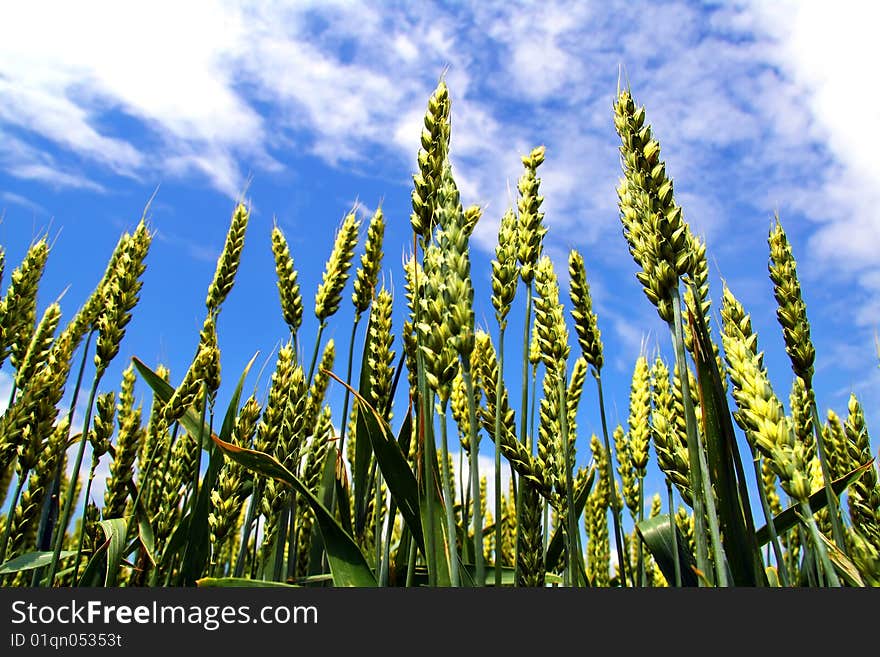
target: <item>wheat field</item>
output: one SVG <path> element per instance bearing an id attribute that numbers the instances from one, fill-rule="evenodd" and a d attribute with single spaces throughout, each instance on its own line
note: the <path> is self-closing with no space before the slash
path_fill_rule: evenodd
<path id="1" fill-rule="evenodd" d="M 350 211 L 339 226 L 317 290 L 301 290 L 291 245 L 278 225 L 270 232 L 279 307 L 288 331 L 273 356 L 267 394 L 245 396 L 252 366 L 222 378 L 217 319 L 235 283 L 251 216 L 248 202 L 237 203 L 209 288 L 196 352 L 184 373 L 134 357 L 118 382 L 106 378 L 137 308 L 153 234 L 147 215 L 121 236 L 94 291 L 76 313 L 63 313 L 58 301 L 37 314 L 37 292 L 51 249 L 48 239 L 35 240 L 10 275 L 0 306 L 0 364 L 15 383 L 0 426 L 0 576 L 4 586 L 216 586 L 797 587 L 880 586 L 880 484 L 862 405 L 851 395 L 845 418 L 818 406 L 815 391 L 815 354 L 792 246 L 778 216 L 767 236 L 767 271 L 790 369 L 790 389 L 774 390 L 750 315 L 729 287 L 710 291 L 707 247 L 686 221 L 645 111 L 626 88 L 618 93 L 610 118 L 620 138 L 619 219 L 639 285 L 669 331 L 670 357 L 641 355 L 633 364 L 629 398 L 606 401 L 601 380 L 606 357 L 588 276 L 589 255 L 572 249 L 563 263 L 545 254 L 540 168 L 550 153 L 540 146 L 523 155 L 514 205 L 502 213 L 491 269 L 491 298 L 475 298 L 470 239 L 484 209 L 463 203 L 450 161 L 451 93 L 442 80 L 428 100 L 412 187 L 412 251 L 396 272 L 405 283 L 398 292 L 380 283 L 388 265 L 383 249 L 386 219 L 380 207 L 368 219 Z M 351 302 L 355 316 L 348 344 L 324 337 L 342 306 Z M 588 435 L 578 423 L 578 409 L 595 402 L 602 429 Z M 300 339 L 303 315 L 312 311 L 319 326 L 314 344 Z M 110 467 L 102 500 L 90 493 L 101 463 Z M 513 307 L 525 314 L 523 335 L 506 332 Z M 606 410 L 611 403 L 628 411 L 625 424 L 609 426 Z M 152 392 L 148 409 L 137 403 L 133 390 L 138 381 Z M 72 428 L 77 400 L 87 400 L 83 426 Z M 331 405 L 330 386 L 344 391 L 341 407 Z M 393 325 L 393 309 L 405 308 L 405 322 Z M 491 455 L 492 470 L 481 467 L 480 454 Z M 489 312 L 490 327 L 477 324 Z"/>

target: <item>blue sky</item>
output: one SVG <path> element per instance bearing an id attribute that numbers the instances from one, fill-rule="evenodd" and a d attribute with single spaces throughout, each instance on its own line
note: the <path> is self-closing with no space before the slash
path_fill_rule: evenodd
<path id="1" fill-rule="evenodd" d="M 787 401 L 791 375 L 778 326 L 767 268 L 767 235 L 774 211 L 779 214 L 793 244 L 817 350 L 817 389 L 821 406 L 845 415 L 848 396 L 854 390 L 865 405 L 870 427 L 877 427 L 880 384 L 875 338 L 880 322 L 880 134 L 876 131 L 880 102 L 869 63 L 878 59 L 872 3 L 775 2 L 389 3 L 353 2 L 158 2 L 149 3 L 3 3 L 0 21 L 6 28 L 0 49 L 0 242 L 7 251 L 7 273 L 19 262 L 32 238 L 47 231 L 54 244 L 40 292 L 40 310 L 60 294 L 68 318 L 95 285 L 120 232 L 134 225 L 155 190 L 149 218 L 156 232 L 140 303 L 105 389 L 117 386 L 121 369 L 130 355 L 169 365 L 176 384 L 193 354 L 204 313 L 203 301 L 236 199 L 245 187 L 253 212 L 238 281 L 221 315 L 219 336 L 227 388 L 257 350 L 263 361 L 286 335 L 278 305 L 268 233 L 276 220 L 289 237 L 307 308 L 300 342 L 310 346 L 314 333 L 313 299 L 337 225 L 357 201 L 367 213 L 381 203 L 388 221 L 384 281 L 400 293 L 394 331 L 402 324 L 402 257 L 411 238 L 409 198 L 421 123 L 428 96 L 445 70 L 452 98 L 452 161 L 465 204 L 478 203 L 486 210 L 473 239 L 478 322 L 495 329 L 486 287 L 499 218 L 514 199 L 521 156 L 541 143 L 548 149 L 542 175 L 548 252 L 563 269 L 569 247 L 583 252 L 606 349 L 605 379 L 612 423 L 625 422 L 629 377 L 640 350 L 668 352 L 667 331 L 642 293 L 621 233 L 615 191 L 620 172 L 611 108 L 621 67 L 638 103 L 645 104 L 687 221 L 708 241 L 714 300 L 720 300 L 722 277 L 751 314 L 777 394 Z M 327 333 L 344 346 L 350 329 L 349 283 L 342 310 Z M 598 432 L 593 387 L 587 387 L 581 432 Z M 516 315 L 510 331 L 509 354 L 521 338 Z M 508 368 L 508 385 L 518 388 L 518 367 Z"/>

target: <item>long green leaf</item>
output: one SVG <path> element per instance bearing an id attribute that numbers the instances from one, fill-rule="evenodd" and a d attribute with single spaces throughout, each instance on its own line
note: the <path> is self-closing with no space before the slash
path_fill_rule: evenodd
<path id="1" fill-rule="evenodd" d="M 348 386 L 349 394 L 353 394 L 362 402 L 355 407 L 356 422 L 355 420 L 356 433 L 353 438 L 355 442 L 354 462 L 352 469 L 352 484 L 355 505 L 354 530 L 359 537 L 364 532 L 367 518 L 367 504 L 373 492 L 368 482 L 370 465 L 373 450 L 371 438 L 363 433 L 361 423 L 365 412 L 363 407 L 364 401 L 369 395 L 371 387 L 370 378 L 372 368 L 369 362 L 370 330 L 372 323 L 372 318 L 370 318 L 363 344 L 358 390 L 357 394 Z"/>
<path id="2" fill-rule="evenodd" d="M 207 577 L 196 580 L 196 583 L 199 588 L 300 588 L 296 586 L 282 582 L 242 578 L 228 577 L 222 578 Z"/>
<path id="3" fill-rule="evenodd" d="M 211 495 L 221 471 L 224 459 L 222 453 L 216 449 L 211 449 L 209 465 L 199 488 L 198 497 L 190 522 L 189 539 L 186 543 L 179 581 L 183 586 L 192 586 L 203 573 L 210 557 L 210 530 L 208 518 L 211 510 Z M 242 390 L 247 376 L 259 353 L 252 357 L 241 374 L 227 408 L 221 429 L 220 439 L 228 443 L 231 438 L 237 417 Z"/>
<path id="4" fill-rule="evenodd" d="M 364 434 L 369 442 L 376 457 L 378 465 L 390 493 L 397 505 L 419 548 L 424 552 L 424 539 L 420 517 L 418 487 L 417 481 L 398 443 L 409 440 L 402 436 L 396 441 L 390 433 L 390 428 L 359 395 L 355 395 L 355 402 L 358 408 L 358 436 Z M 408 415 L 401 428 L 401 434 L 412 430 L 411 416 Z"/>
<path id="5" fill-rule="evenodd" d="M 435 458 L 432 465 L 434 486 L 420 495 L 419 502 L 420 515 L 425 543 L 431 542 L 431 538 L 427 531 L 427 527 L 433 527 L 433 546 L 440 548 L 435 554 L 435 572 L 434 585 L 440 587 L 451 587 L 450 564 L 452 553 L 458 551 L 453 548 L 451 551 L 446 528 L 446 520 L 443 500 L 439 487 L 441 480 L 437 459 Z M 433 508 L 431 523 L 427 520 Z M 427 488 L 422 481 L 419 488 Z M 465 545 L 469 542 L 465 541 Z"/>
<path id="6" fill-rule="evenodd" d="M 692 313 L 689 308 L 690 323 L 694 337 L 694 351 L 701 408 L 701 427 L 705 441 L 708 465 L 714 492 L 720 502 L 717 506 L 718 517 L 725 554 L 734 585 L 741 586 L 763 586 L 767 583 L 748 498 L 741 495 L 743 481 L 739 477 L 743 471 L 726 396 L 711 345 L 707 327 L 702 313 Z"/>
<path id="7" fill-rule="evenodd" d="M 101 587 L 105 580 L 105 574 L 107 567 L 107 554 L 110 544 L 110 540 L 108 537 L 98 548 L 93 554 L 82 573 L 79 580 L 76 584 L 79 587 Z"/>
<path id="8" fill-rule="evenodd" d="M 797 507 L 793 505 L 774 517 L 773 522 L 777 532 L 781 535 L 796 525 L 799 521 L 798 516 L 799 512 Z M 854 482 L 860 478 L 865 471 L 873 465 L 873 460 L 832 482 L 832 489 L 839 496 Z M 814 514 L 827 506 L 827 497 L 826 492 L 824 487 L 810 495 L 809 504 Z M 770 540 L 768 527 L 764 526 L 757 530 L 756 535 L 760 545 L 766 545 Z"/>
<path id="9" fill-rule="evenodd" d="M 335 518 L 310 490 L 293 474 L 274 458 L 267 454 L 237 446 L 213 437 L 214 442 L 229 457 L 249 469 L 262 475 L 274 478 L 290 485 L 303 497 L 313 510 L 322 536 L 335 586 L 349 586 L 374 587 L 378 584 L 364 556 L 350 535 L 345 532 Z"/>
<path id="10" fill-rule="evenodd" d="M 698 587 L 698 579 L 695 571 L 696 563 L 692 555 L 683 547 L 688 543 L 675 524 L 674 529 L 677 536 L 673 539 L 669 514 L 660 514 L 636 524 L 636 529 L 668 582 L 675 582 L 675 559 L 679 562 L 682 586 L 689 587 Z M 674 545 L 679 547 L 676 555 Z"/>
<path id="11" fill-rule="evenodd" d="M 138 526 L 138 534 L 142 548 L 144 549 L 146 555 L 152 564 L 156 567 L 157 563 L 155 552 L 155 539 L 154 534 L 146 509 L 144 508 L 142 500 L 138 500 L 138 504 L 136 510 Z"/>
<path id="12" fill-rule="evenodd" d="M 5 575 L 30 570 L 47 566 L 52 562 L 52 551 L 38 551 L 36 552 L 30 552 L 16 557 L 0 565 L 0 575 Z M 76 556 L 76 551 L 62 551 L 59 559 L 63 559 Z"/>
<path id="13" fill-rule="evenodd" d="M 102 520 L 97 523 L 104 533 L 108 541 L 106 576 L 104 582 L 105 586 L 115 586 L 117 577 L 120 566 L 120 560 L 124 556 L 126 544 L 126 533 L 128 526 L 126 519 L 122 518 L 114 518 L 112 519 Z"/>

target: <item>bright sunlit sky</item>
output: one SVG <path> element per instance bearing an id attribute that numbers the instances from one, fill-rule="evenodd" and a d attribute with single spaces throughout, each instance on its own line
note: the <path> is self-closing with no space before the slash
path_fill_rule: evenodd
<path id="1" fill-rule="evenodd" d="M 464 204 L 480 203 L 485 211 L 471 243 L 478 323 L 496 332 L 488 295 L 489 267 L 500 217 L 514 198 L 523 154 L 543 143 L 548 152 L 541 170 L 548 251 L 559 267 L 565 292 L 568 248 L 583 252 L 606 349 L 605 382 L 611 423 L 626 422 L 629 377 L 639 352 L 670 354 L 668 332 L 641 290 L 621 232 L 615 188 L 621 173 L 611 111 L 620 73 L 652 123 L 687 222 L 708 242 L 716 317 L 723 278 L 751 314 L 776 392 L 787 403 L 791 377 L 767 272 L 767 233 L 777 211 L 793 245 L 817 351 L 816 384 L 822 411 L 832 408 L 844 417 L 853 390 L 865 405 L 870 428 L 877 432 L 880 375 L 875 339 L 880 321 L 880 161 L 877 8 L 869 2 L 463 2 L 450 4 L 345 2 L 3 2 L 0 15 L 0 242 L 8 254 L 3 289 L 33 238 L 48 233 L 53 246 L 39 295 L 40 311 L 66 290 L 61 306 L 68 319 L 94 287 L 120 234 L 134 226 L 155 191 L 148 217 L 155 232 L 142 294 L 119 356 L 101 389 L 117 388 L 121 370 L 135 354 L 150 364 L 166 363 L 178 383 L 193 354 L 204 315 L 204 299 L 236 200 L 245 188 L 253 213 L 237 282 L 220 316 L 219 335 L 226 395 L 251 355 L 261 353 L 248 384 L 263 390 L 272 366 L 256 374 L 287 334 L 278 306 L 269 236 L 274 220 L 288 235 L 303 291 L 307 319 L 299 335 L 308 362 L 315 333 L 314 295 L 339 222 L 356 202 L 367 217 L 380 202 L 388 219 L 383 280 L 398 293 L 394 330 L 399 337 L 404 308 L 401 260 L 411 240 L 410 192 L 426 101 L 444 70 L 452 101 L 451 157 Z M 585 440 L 599 430 L 593 381 L 588 380 L 580 421 L 579 466 L 588 462 Z M 518 390 L 522 311 L 513 314 L 508 342 L 507 384 Z M 342 309 L 325 334 L 346 346 L 352 316 L 348 283 Z M 4 406 L 10 380 L 8 362 L 0 373 L 0 397 Z M 149 390 L 139 381 L 137 394 L 149 407 Z M 343 374 L 345 350 L 340 347 L 335 371 Z"/>

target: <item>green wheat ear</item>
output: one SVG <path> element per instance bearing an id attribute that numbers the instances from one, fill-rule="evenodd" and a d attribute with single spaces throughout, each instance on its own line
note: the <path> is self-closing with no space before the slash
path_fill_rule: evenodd
<path id="1" fill-rule="evenodd" d="M 249 219 L 249 211 L 243 203 L 239 203 L 234 211 L 223 249 L 218 259 L 214 277 L 209 287 L 206 302 L 207 309 L 211 312 L 216 313 L 232 289 L 240 261 L 245 239 L 245 235 Z"/>
<path id="2" fill-rule="evenodd" d="M 592 366 L 598 373 L 603 365 L 603 347 L 596 314 L 592 311 L 592 301 L 583 258 L 577 250 L 571 249 L 569 256 L 570 296 L 573 307 L 571 312 L 582 353 L 588 364 Z"/>
<path id="3" fill-rule="evenodd" d="M 769 269 L 770 277 L 774 284 L 774 295 L 777 301 L 777 317 L 782 328 L 786 351 L 789 356 L 794 373 L 804 381 L 806 387 L 810 389 L 814 370 L 815 352 L 810 335 L 810 328 L 806 313 L 806 308 L 797 274 L 796 264 L 788 238 L 777 216 L 769 234 L 770 256 Z"/>
<path id="4" fill-rule="evenodd" d="M 673 183 L 666 173 L 665 163 L 660 158 L 660 144 L 653 136 L 650 125 L 646 124 L 644 107 L 637 107 L 629 91 L 623 89 L 614 103 L 615 127 L 622 142 L 620 152 L 624 175 L 618 190 L 620 217 L 631 255 L 642 270 L 636 275 L 650 301 L 657 307 L 659 314 L 664 321 L 671 322 L 673 318 L 672 301 L 673 289 L 677 287 L 679 278 L 693 271 L 693 238 L 673 195 Z"/>
<path id="5" fill-rule="evenodd" d="M 272 229 L 271 238 L 272 250 L 274 258 L 278 289 L 283 317 L 289 328 L 291 335 L 295 336 L 302 322 L 303 309 L 302 298 L 298 281 L 298 276 L 286 237 L 280 228 L 276 225 Z"/>
<path id="6" fill-rule="evenodd" d="M 446 82 L 441 80 L 429 99 L 426 113 L 424 117 L 424 127 L 421 134 L 421 148 L 418 154 L 418 162 L 419 172 L 413 176 L 414 187 L 411 198 L 413 210 L 410 219 L 413 230 L 424 248 L 433 235 L 437 220 L 436 213 L 438 205 L 437 196 L 448 154 L 450 134 L 450 99 Z"/>
<path id="7" fill-rule="evenodd" d="M 532 281 L 538 261 L 542 253 L 542 241 L 548 230 L 543 224 L 544 213 L 539 210 L 544 198 L 538 194 L 541 179 L 537 177 L 537 169 L 545 160 L 545 147 L 541 146 L 532 150 L 527 156 L 523 156 L 522 160 L 525 170 L 518 182 L 519 199 L 518 204 L 519 215 L 517 230 L 519 240 L 517 256 L 521 266 L 520 274 L 526 285 Z"/>
<path id="8" fill-rule="evenodd" d="M 365 251 L 360 260 L 360 266 L 357 270 L 353 285 L 354 289 L 352 296 L 352 300 L 358 317 L 367 310 L 375 294 L 379 272 L 381 268 L 383 253 L 382 247 L 384 238 L 385 222 L 384 215 L 380 206 L 375 212 L 368 226 L 365 247 Z"/>
<path id="9" fill-rule="evenodd" d="M 357 241 L 360 222 L 353 211 L 345 217 L 337 233 L 331 254 L 325 266 L 322 282 L 318 288 L 315 299 L 315 314 L 321 323 L 338 311 L 342 297 L 342 291 L 349 277 L 349 272 L 354 256 L 354 249 Z"/>

